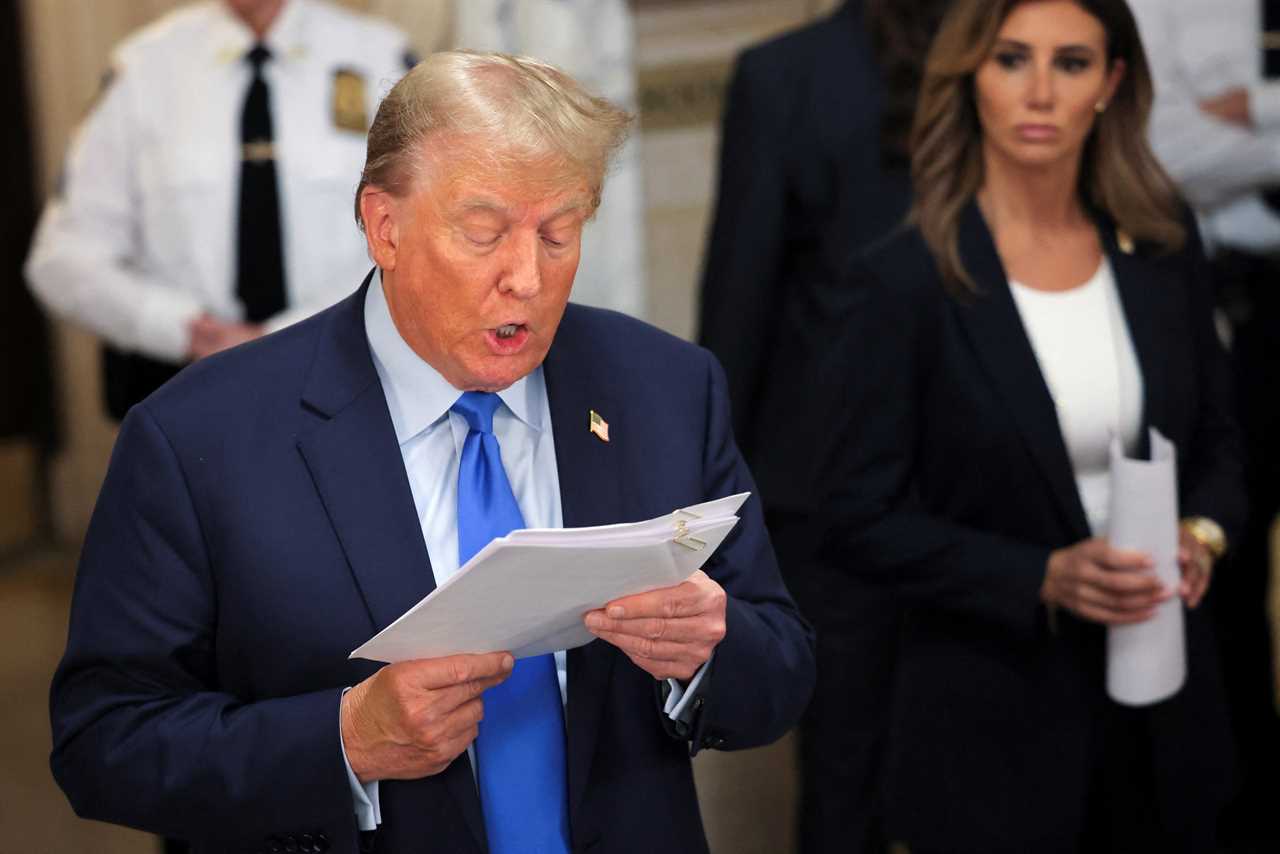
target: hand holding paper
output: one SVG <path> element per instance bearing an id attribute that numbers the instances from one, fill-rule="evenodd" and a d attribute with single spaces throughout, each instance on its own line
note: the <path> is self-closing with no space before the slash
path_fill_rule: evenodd
<path id="1" fill-rule="evenodd" d="M 483 713 L 481 694 L 504 680 L 511 674 L 514 660 L 507 652 L 482 655 L 462 655 L 388 665 L 344 694 L 340 706 L 340 722 L 344 751 L 353 772 L 362 783 L 384 779 L 415 779 L 441 772 L 475 740 Z"/>
<path id="2" fill-rule="evenodd" d="M 601 609 L 590 611 L 585 618 L 586 626 L 594 635 L 621 649 L 639 667 L 658 679 L 671 678 L 689 680 L 710 657 L 715 647 L 724 637 L 727 597 L 722 587 L 699 569 L 682 584 L 618 599 Z"/>
<path id="3" fill-rule="evenodd" d="M 744 493 L 685 508 L 642 522 L 573 529 L 521 529 L 492 541 L 447 581 L 351 655 L 390 662 L 472 653 L 507 651 L 520 658 L 581 646 L 595 639 L 583 621 L 587 613 L 649 591 L 671 588 L 671 607 L 708 609 L 711 618 L 693 634 L 700 645 L 715 634 L 715 592 L 686 598 L 685 582 L 703 566 L 738 521 L 735 513 L 749 495 Z M 701 592 L 713 584 L 719 596 L 720 624 L 723 620 L 724 592 L 706 576 L 694 585 Z M 677 665 L 686 665 L 695 656 L 681 655 Z"/>

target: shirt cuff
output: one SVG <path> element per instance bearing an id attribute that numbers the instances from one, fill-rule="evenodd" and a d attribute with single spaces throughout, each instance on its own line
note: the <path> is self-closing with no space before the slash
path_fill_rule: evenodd
<path id="1" fill-rule="evenodd" d="M 1280 84 L 1263 82 L 1249 87 L 1249 108 L 1252 120 L 1257 129 L 1264 132 L 1270 132 L 1280 129 Z"/>
<path id="2" fill-rule="evenodd" d="M 361 784 L 348 762 L 341 731 L 341 712 L 339 722 L 339 734 L 344 763 L 351 791 L 357 824 L 360 831 L 375 831 L 381 823 L 379 791 L 379 784 L 376 780 L 366 784 Z M 344 695 L 350 688 L 343 690 Z"/>
<path id="3" fill-rule="evenodd" d="M 689 703 L 697 693 L 697 689 L 711 662 L 710 658 L 694 675 L 687 686 L 681 685 L 677 679 L 668 679 L 671 690 L 665 702 L 663 711 L 673 722 L 681 719 Z"/>
<path id="4" fill-rule="evenodd" d="M 178 291 L 154 287 L 149 289 L 143 297 L 136 332 L 136 346 L 130 347 L 152 358 L 179 365 L 189 357 L 191 340 L 190 325 L 202 312 L 202 307 L 192 296 Z"/>

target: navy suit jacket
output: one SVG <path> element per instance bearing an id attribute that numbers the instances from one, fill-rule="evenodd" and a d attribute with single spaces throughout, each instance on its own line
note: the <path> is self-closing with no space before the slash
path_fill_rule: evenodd
<path id="1" fill-rule="evenodd" d="M 848 391 L 825 458 L 830 544 L 848 572 L 894 590 L 908 607 L 898 660 L 886 795 L 892 836 L 922 849 L 988 852 L 1058 850 L 1078 834 L 1103 731 L 1105 630 L 1060 610 L 1052 624 L 1038 596 L 1050 552 L 1091 536 L 1056 411 L 983 216 L 971 203 L 960 224 L 959 249 L 980 293 L 966 300 L 949 297 L 918 229 L 907 229 L 872 250 L 850 275 L 847 312 L 832 318 L 832 335 L 843 335 L 823 384 L 828 395 Z M 1191 219 L 1187 246 L 1165 255 L 1148 245 L 1120 249 L 1114 227 L 1100 217 L 1099 226 L 1144 380 L 1143 435 L 1153 426 L 1177 445 L 1180 514 L 1214 517 L 1233 537 L 1244 517 L 1241 455 L 1226 362 L 1212 326 L 1212 305 L 1203 253 Z M 1188 681 L 1179 694 L 1148 709 L 1160 821 L 1172 833 L 1196 839 L 1208 831 L 1230 785 L 1233 764 L 1212 628 L 1204 605 L 1188 614 Z"/>
<path id="2" fill-rule="evenodd" d="M 342 303 L 284 331 L 194 365 L 129 413 L 122 426 L 85 544 L 76 584 L 68 646 L 52 685 L 53 770 L 78 814 L 192 840 L 197 851 L 257 851 L 281 841 L 339 852 L 356 851 L 359 839 L 338 735 L 340 693 L 378 668 L 346 654 L 431 591 L 434 579 L 387 406 L 364 335 L 364 287 Z M 574 851 L 706 851 L 689 758 L 700 747 L 734 749 L 770 743 L 793 725 L 807 701 L 813 678 L 811 636 L 781 582 L 755 496 L 742 508 L 742 521 L 705 568 L 729 593 L 727 626 L 690 732 L 676 734 L 657 706 L 657 682 L 601 640 L 569 652 L 567 713 L 570 814 Z M 645 519 L 678 507 L 754 488 L 732 438 L 722 371 L 710 354 L 622 315 L 570 305 L 544 363 L 566 527 Z M 438 776 L 381 784 L 382 819 L 376 850 L 399 852 L 483 852 L 486 847 L 479 801 L 465 753 Z M 603 443 L 586 429 L 591 408 L 610 422 L 611 442 Z"/>

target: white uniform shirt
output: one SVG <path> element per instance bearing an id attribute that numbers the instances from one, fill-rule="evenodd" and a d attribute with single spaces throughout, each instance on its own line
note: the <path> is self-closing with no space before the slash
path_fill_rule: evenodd
<path id="1" fill-rule="evenodd" d="M 1156 153 L 1200 215 L 1206 242 L 1261 253 L 1280 252 L 1280 218 L 1266 206 L 1258 192 L 1261 187 L 1280 186 L 1280 83 L 1262 78 L 1261 7 L 1259 0 L 1130 0 L 1155 78 L 1156 96 L 1150 135 Z M 1238 87 L 1247 88 L 1256 129 L 1250 130 L 1221 122 L 1199 110 L 1198 103 Z"/>
<path id="2" fill-rule="evenodd" d="M 47 309 L 88 328 L 120 349 L 175 363 L 185 358 L 189 343 L 188 323 L 204 311 L 229 322 L 243 318 L 235 290 L 242 108 L 252 71 L 244 56 L 255 40 L 251 31 L 220 2 L 204 2 L 173 12 L 127 38 L 114 52 L 112 80 L 76 134 L 66 162 L 60 190 L 42 216 L 25 270 L 32 289 Z M 334 119 L 335 74 L 344 70 L 363 77 L 366 117 L 370 122 L 380 98 L 404 72 L 409 46 L 404 35 L 390 25 L 315 0 L 288 0 L 264 41 L 273 54 L 264 69 L 271 102 L 288 308 L 266 324 L 273 330 L 332 304 L 355 289 L 371 265 L 353 215 L 353 196 L 364 161 L 366 134 L 338 127 Z"/>
<path id="3" fill-rule="evenodd" d="M 1110 511 L 1110 446 L 1113 437 L 1120 436 L 1128 452 L 1136 447 L 1141 426 L 1144 390 L 1142 375 L 1110 266 L 1105 257 L 1095 275 L 1083 285 L 1064 291 L 1046 292 L 1011 281 L 1013 297 L 1056 409 L 1060 427 L 1070 457 L 1081 501 L 1093 534 L 1106 536 Z"/>

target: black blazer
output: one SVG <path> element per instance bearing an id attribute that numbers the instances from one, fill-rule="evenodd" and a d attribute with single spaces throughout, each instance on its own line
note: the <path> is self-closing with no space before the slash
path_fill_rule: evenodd
<path id="1" fill-rule="evenodd" d="M 948 296 L 918 230 L 904 230 L 867 254 L 845 287 L 846 306 L 832 318 L 832 336 L 846 333 L 824 376 L 842 384 L 846 411 L 832 425 L 824 490 L 833 503 L 829 544 L 850 573 L 893 588 L 909 606 L 900 655 L 887 785 L 890 829 L 914 847 L 944 850 L 1035 851 L 1039 840 L 1070 840 L 1081 825 L 1089 768 L 1104 699 L 1104 629 L 1059 612 L 1052 628 L 1038 596 L 1050 551 L 1090 536 L 1056 414 L 983 217 L 971 204 L 960 232 L 961 253 L 982 294 L 964 303 Z M 1214 334 L 1203 253 L 1192 225 L 1187 247 L 1164 256 L 1141 244 L 1132 253 L 1118 249 L 1114 227 L 1098 222 L 1145 381 L 1144 426 L 1153 425 L 1177 445 L 1181 515 L 1209 515 L 1234 534 L 1244 517 L 1241 459 L 1223 352 Z M 1164 819 L 1174 831 L 1216 815 L 1231 780 L 1230 746 L 1211 630 L 1203 607 L 1189 614 L 1189 679 L 1179 695 L 1151 709 L 1158 793 Z"/>
<path id="2" fill-rule="evenodd" d="M 887 169 L 882 165 L 880 135 L 883 83 L 860 0 L 851 0 L 829 17 L 745 51 L 736 64 L 723 120 L 717 205 L 705 259 L 700 300 L 699 341 L 719 357 L 727 373 L 736 436 L 770 510 L 807 508 L 811 500 L 812 406 L 797 381 L 811 363 L 814 323 L 829 313 L 830 287 L 856 250 L 884 236 L 903 220 L 909 201 L 909 181 L 905 169 Z"/>

